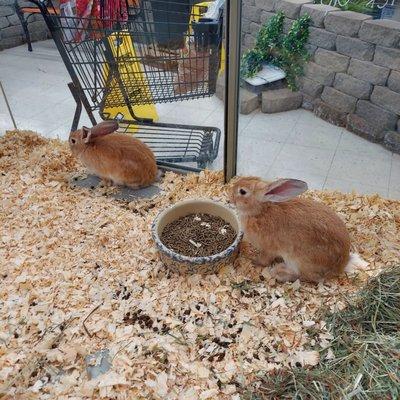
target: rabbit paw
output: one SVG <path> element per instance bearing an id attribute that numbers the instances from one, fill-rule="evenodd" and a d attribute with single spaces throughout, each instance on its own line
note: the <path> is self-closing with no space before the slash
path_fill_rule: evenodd
<path id="1" fill-rule="evenodd" d="M 100 183 L 100 186 L 103 187 L 109 187 L 113 185 L 113 184 L 112 180 L 107 178 L 103 178 Z"/>
<path id="2" fill-rule="evenodd" d="M 276 281 L 281 283 L 288 282 L 293 282 L 300 278 L 298 272 L 294 271 L 294 270 L 289 268 L 285 263 L 280 263 L 278 264 L 277 264 L 271 269 L 270 274 L 272 277 L 276 279 Z"/>

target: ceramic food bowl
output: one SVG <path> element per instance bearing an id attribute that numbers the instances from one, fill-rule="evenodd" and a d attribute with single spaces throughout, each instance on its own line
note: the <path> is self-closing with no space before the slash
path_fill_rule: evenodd
<path id="1" fill-rule="evenodd" d="M 237 257 L 238 247 L 243 235 L 241 230 L 239 220 L 235 212 L 223 204 L 204 199 L 192 199 L 180 202 L 168 208 L 160 213 L 152 224 L 152 235 L 160 254 L 162 262 L 169 268 L 180 273 L 193 274 L 213 274 L 218 272 L 222 265 L 231 262 Z M 197 257 L 191 257 L 180 254 L 166 247 L 161 241 L 160 237 L 165 227 L 170 223 L 188 214 L 204 213 L 220 217 L 230 224 L 237 234 L 235 240 L 230 246 L 220 253 L 209 256 Z"/>

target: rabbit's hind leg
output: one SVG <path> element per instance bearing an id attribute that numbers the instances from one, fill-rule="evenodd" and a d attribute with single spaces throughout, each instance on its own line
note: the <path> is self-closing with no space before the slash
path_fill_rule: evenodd
<path id="1" fill-rule="evenodd" d="M 289 263 L 289 264 L 282 262 L 273 266 L 270 272 L 271 276 L 276 279 L 276 281 L 281 283 L 286 282 L 293 282 L 297 280 L 300 276 L 298 270 L 296 266 Z"/>

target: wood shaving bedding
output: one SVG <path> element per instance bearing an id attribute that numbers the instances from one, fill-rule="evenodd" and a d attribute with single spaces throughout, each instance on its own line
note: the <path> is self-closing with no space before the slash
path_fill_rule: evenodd
<path id="1" fill-rule="evenodd" d="M 334 310 L 344 307 L 349 294 L 358 289 L 367 277 L 397 262 L 399 251 L 400 202 L 376 197 L 325 191 L 309 191 L 307 196 L 324 202 L 336 210 L 345 221 L 353 238 L 354 249 L 370 264 L 350 278 L 345 276 L 318 286 L 300 283 L 278 285 L 269 277 L 268 268 L 255 267 L 244 257 L 237 258 L 235 265 L 225 265 L 217 276 L 181 276 L 168 272 L 161 263 L 151 238 L 150 225 L 160 210 L 177 201 L 187 198 L 205 197 L 227 202 L 220 172 L 204 172 L 198 175 L 180 176 L 169 172 L 164 179 L 162 195 L 152 200 L 126 204 L 111 199 L 101 190 L 90 191 L 69 188 L 68 180 L 80 170 L 64 142 L 43 139 L 33 132 L 8 132 L 0 141 L 1 232 L 0 237 L 0 394 L 10 399 L 82 399 L 89 398 L 136 399 L 221 399 L 238 400 L 237 385 L 249 383 L 260 373 L 293 365 L 313 365 L 319 362 L 320 350 L 329 346 L 331 338 L 324 321 L 319 318 L 322 308 Z M 102 349 L 109 349 L 112 361 L 111 370 L 95 379 L 88 380 L 84 358 Z"/>

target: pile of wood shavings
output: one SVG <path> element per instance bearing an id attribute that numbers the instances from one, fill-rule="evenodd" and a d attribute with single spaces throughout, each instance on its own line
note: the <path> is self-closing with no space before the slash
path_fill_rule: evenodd
<path id="1" fill-rule="evenodd" d="M 248 384 L 260 373 L 296 364 L 306 365 L 318 363 L 320 349 L 329 346 L 331 338 L 324 322 L 318 319 L 323 306 L 335 311 L 343 307 L 349 294 L 357 290 L 367 277 L 398 261 L 399 249 L 400 202 L 385 200 L 377 196 L 362 196 L 332 192 L 310 192 L 306 195 L 329 204 L 344 219 L 352 235 L 354 247 L 369 264 L 368 269 L 318 286 L 298 283 L 278 285 L 269 277 L 268 268 L 257 269 L 246 258 L 239 258 L 234 265 L 225 265 L 218 275 L 185 277 L 168 273 L 160 262 L 150 234 L 150 224 L 160 210 L 181 199 L 203 197 L 226 201 L 221 173 L 209 172 L 183 177 L 168 172 L 163 183 L 163 194 L 154 200 L 129 204 L 119 203 L 98 190 L 70 189 L 68 180 L 79 168 L 70 155 L 66 144 L 41 138 L 30 132 L 10 132 L 0 139 L 1 240 L 0 245 L 0 393 L 9 399 L 39 398 L 44 399 L 91 398 L 136 399 L 223 399 L 238 400 L 237 384 Z M 97 379 L 87 380 L 84 357 L 106 347 L 112 356 L 112 369 Z"/>

